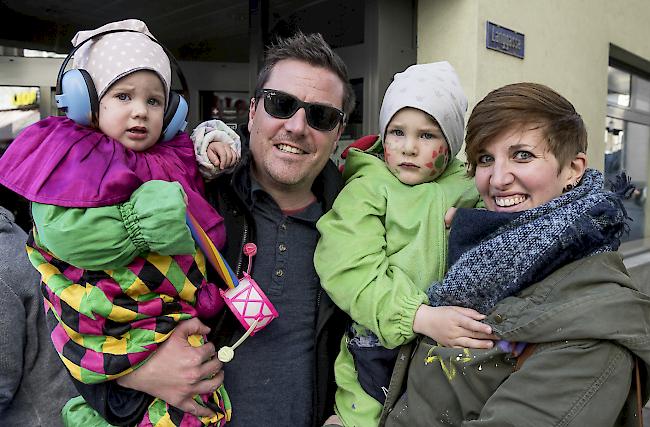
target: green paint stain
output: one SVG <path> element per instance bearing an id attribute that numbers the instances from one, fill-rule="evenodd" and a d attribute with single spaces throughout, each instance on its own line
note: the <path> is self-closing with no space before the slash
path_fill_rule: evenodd
<path id="1" fill-rule="evenodd" d="M 444 155 L 441 155 L 437 156 L 434 162 L 436 169 L 441 170 L 446 166 L 446 156 Z"/>

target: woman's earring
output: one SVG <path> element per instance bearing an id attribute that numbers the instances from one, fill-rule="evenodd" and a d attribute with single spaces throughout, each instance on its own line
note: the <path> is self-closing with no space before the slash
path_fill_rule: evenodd
<path id="1" fill-rule="evenodd" d="M 563 188 L 563 192 L 565 193 L 571 191 L 574 187 L 574 185 L 572 184 L 568 184 Z"/>

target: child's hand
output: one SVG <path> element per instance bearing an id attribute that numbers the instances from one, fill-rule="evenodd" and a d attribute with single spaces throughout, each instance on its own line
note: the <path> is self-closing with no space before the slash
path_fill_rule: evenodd
<path id="1" fill-rule="evenodd" d="M 459 348 L 476 348 L 489 349 L 494 345 L 492 340 L 497 339 L 492 333 L 491 327 L 481 322 L 486 316 L 468 308 L 452 306 L 431 307 L 426 305 L 421 305 L 416 312 L 413 328 L 414 332 L 428 336 L 443 346 Z"/>
<path id="2" fill-rule="evenodd" d="M 241 144 L 240 139 L 237 133 L 220 120 L 211 120 L 200 124 L 196 128 L 192 133 L 191 138 L 194 144 L 196 159 L 199 165 L 199 170 L 205 179 L 209 180 L 214 178 L 219 175 L 222 171 L 231 167 L 240 159 Z"/>
<path id="3" fill-rule="evenodd" d="M 323 427 L 330 426 L 332 425 L 343 426 L 342 422 L 341 422 L 339 417 L 336 415 L 331 415 L 325 422 L 323 425 Z"/>
<path id="4" fill-rule="evenodd" d="M 230 144 L 217 140 L 216 140 L 209 143 L 207 147 L 207 156 L 211 163 L 217 168 L 221 170 L 227 169 L 235 165 L 240 160 L 240 153 L 234 150 Z"/>

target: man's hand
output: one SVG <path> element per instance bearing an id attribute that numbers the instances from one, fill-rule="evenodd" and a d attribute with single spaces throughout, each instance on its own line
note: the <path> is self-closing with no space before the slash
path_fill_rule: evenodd
<path id="1" fill-rule="evenodd" d="M 207 148 L 207 156 L 211 163 L 217 168 L 223 170 L 227 169 L 235 165 L 238 161 L 240 157 L 240 154 L 232 148 L 230 144 L 217 140 L 210 142 Z"/>
<path id="2" fill-rule="evenodd" d="M 431 307 L 426 305 L 421 305 L 416 312 L 413 328 L 414 332 L 428 336 L 443 346 L 461 348 L 489 349 L 494 345 L 492 340 L 497 339 L 492 333 L 491 327 L 481 322 L 486 316 L 468 308 L 452 306 Z"/>
<path id="3" fill-rule="evenodd" d="M 192 347 L 187 340 L 190 335 L 204 335 L 209 332 L 209 328 L 201 323 L 198 319 L 194 318 L 179 323 L 171 335 L 142 366 L 130 374 L 120 377 L 117 381 L 121 386 L 141 391 L 161 399 L 185 412 L 198 416 L 215 416 L 211 410 L 198 404 L 193 399 L 194 395 L 213 392 L 223 383 L 222 363 L 215 357 L 215 349 L 213 343 L 207 343 L 199 347 Z"/>

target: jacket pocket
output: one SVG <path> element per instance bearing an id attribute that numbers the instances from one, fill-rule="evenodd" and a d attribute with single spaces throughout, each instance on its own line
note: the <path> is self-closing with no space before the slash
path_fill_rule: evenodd
<path id="1" fill-rule="evenodd" d="M 399 352 L 399 348 L 393 349 L 389 349 L 380 346 L 366 347 L 359 346 L 356 340 L 350 340 L 348 343 L 348 349 L 353 357 L 359 383 L 365 392 L 383 405 L 385 401 L 391 377 L 397 356 Z"/>

